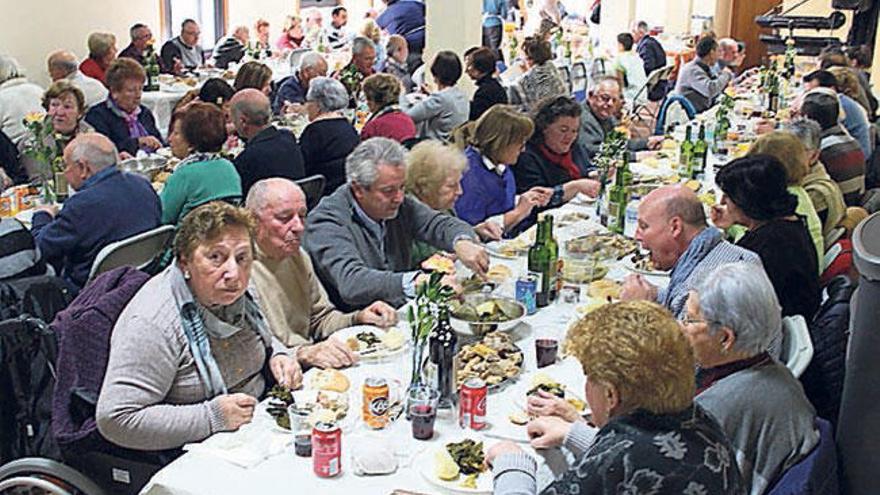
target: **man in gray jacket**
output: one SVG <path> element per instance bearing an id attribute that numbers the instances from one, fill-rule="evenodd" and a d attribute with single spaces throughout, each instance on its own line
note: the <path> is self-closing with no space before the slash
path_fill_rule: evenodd
<path id="1" fill-rule="evenodd" d="M 345 311 L 363 308 L 376 300 L 384 300 L 396 307 L 403 305 L 409 297 L 415 297 L 415 287 L 426 278 L 410 262 L 412 241 L 419 240 L 454 253 L 463 264 L 477 273 L 485 275 L 489 262 L 485 249 L 475 242 L 476 236 L 470 225 L 454 217 L 434 210 L 404 192 L 406 176 L 405 149 L 397 142 L 384 138 L 375 138 L 362 142 L 346 159 L 347 184 L 324 198 L 310 215 L 305 238 L 306 248 L 312 258 L 315 269 L 336 306 Z"/>
<path id="2" fill-rule="evenodd" d="M 712 68 L 718 60 L 718 43 L 714 38 L 705 37 L 698 42 L 696 49 L 696 58 L 684 65 L 678 77 L 675 92 L 680 94 L 690 101 L 697 113 L 701 113 L 712 106 L 717 96 L 723 91 L 734 76 L 729 67 L 722 68 L 716 77 L 712 72 Z"/>

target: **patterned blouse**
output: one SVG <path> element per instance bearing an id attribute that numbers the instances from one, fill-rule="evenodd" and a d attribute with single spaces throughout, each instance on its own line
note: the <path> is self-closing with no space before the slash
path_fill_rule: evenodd
<path id="1" fill-rule="evenodd" d="M 559 71 L 551 60 L 543 64 L 534 66 L 522 76 L 516 85 L 514 85 L 511 103 L 521 105 L 525 110 L 530 111 L 534 110 L 539 102 L 545 98 L 569 95 L 569 90 Z"/>
<path id="2" fill-rule="evenodd" d="M 698 405 L 692 406 L 678 414 L 658 415 L 642 410 L 614 418 L 600 430 L 590 447 L 561 478 L 542 491 L 543 495 L 581 494 L 672 495 L 737 495 L 745 493 L 732 448 L 718 424 Z M 509 454 L 495 459 L 496 493 L 528 493 L 527 485 L 534 485 L 534 471 L 529 472 Z M 513 483 L 501 477 L 521 477 L 521 483 Z M 509 461 L 514 461 L 519 467 L 503 467 Z M 501 484 L 506 488 L 499 492 Z"/>

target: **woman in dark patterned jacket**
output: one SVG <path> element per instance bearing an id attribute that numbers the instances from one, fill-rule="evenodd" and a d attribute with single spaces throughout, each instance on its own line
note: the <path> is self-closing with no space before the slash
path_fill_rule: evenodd
<path id="1" fill-rule="evenodd" d="M 556 416 L 539 417 L 528 424 L 528 431 L 532 446 L 539 449 L 564 445 L 575 454 L 576 460 L 565 474 L 541 492 L 548 495 L 577 493 L 586 494 L 634 494 L 728 495 L 745 493 L 732 448 L 718 424 L 692 400 L 695 388 L 693 354 L 677 323 L 667 311 L 655 303 L 635 301 L 608 305 L 594 310 L 569 330 L 568 349 L 581 363 L 587 378 L 585 392 L 598 433 L 582 421 L 568 422 Z M 511 442 L 502 442 L 489 449 L 487 459 L 493 467 L 495 495 L 532 494 L 537 492 L 536 461 Z"/>

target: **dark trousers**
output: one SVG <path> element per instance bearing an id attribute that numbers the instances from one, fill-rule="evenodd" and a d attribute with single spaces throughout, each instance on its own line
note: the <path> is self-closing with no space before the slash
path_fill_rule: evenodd
<path id="1" fill-rule="evenodd" d="M 497 61 L 503 61 L 503 55 L 500 49 L 502 40 L 503 26 L 498 24 L 497 26 L 485 27 L 482 28 L 482 45 L 490 49 L 495 53 Z"/>

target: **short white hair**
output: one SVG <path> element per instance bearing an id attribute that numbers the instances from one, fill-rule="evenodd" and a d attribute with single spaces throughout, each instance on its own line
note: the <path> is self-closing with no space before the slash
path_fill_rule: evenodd
<path id="1" fill-rule="evenodd" d="M 733 349 L 751 356 L 768 351 L 773 341 L 777 340 L 781 331 L 781 308 L 773 286 L 761 265 L 748 263 L 727 263 L 719 266 L 700 283 L 697 290 L 701 312 L 709 327 L 710 334 L 714 335 L 722 326 L 734 331 L 736 337 Z"/>
<path id="2" fill-rule="evenodd" d="M 23 70 L 17 60 L 10 56 L 4 55 L 0 55 L 0 83 L 6 82 L 8 80 L 24 76 Z"/>
<path id="3" fill-rule="evenodd" d="M 322 62 L 326 64 L 326 60 L 324 58 L 320 53 L 313 51 L 309 51 L 301 57 L 298 69 L 299 70 L 309 69 L 317 66 Z"/>
<path id="4" fill-rule="evenodd" d="M 300 186 L 290 179 L 279 177 L 274 177 L 261 180 L 253 184 L 248 193 L 245 202 L 246 208 L 258 216 L 269 203 L 269 192 L 282 187 L 297 191 L 305 197 L 305 195 Z"/>
<path id="5" fill-rule="evenodd" d="M 358 55 L 366 49 L 371 48 L 375 50 L 375 45 L 372 40 L 362 36 L 358 36 L 353 39 L 352 45 L 352 55 Z"/>
<path id="6" fill-rule="evenodd" d="M 309 83 L 309 88 L 306 95 L 306 101 L 315 102 L 323 113 L 341 110 L 347 107 L 349 102 L 349 96 L 346 89 L 340 82 L 335 79 L 327 77 L 319 77 L 312 79 Z"/>
<path id="7" fill-rule="evenodd" d="M 821 126 L 814 120 L 802 117 L 793 120 L 784 126 L 784 129 L 795 135 L 804 145 L 808 152 L 819 150 L 821 143 Z"/>
<path id="8" fill-rule="evenodd" d="M 76 139 L 69 144 L 70 148 L 70 158 L 75 162 L 84 162 L 88 164 L 90 168 L 96 172 L 117 164 L 118 162 L 118 151 L 115 145 L 106 138 L 99 141 L 88 139 Z"/>
<path id="9" fill-rule="evenodd" d="M 399 143 L 391 139 L 380 137 L 375 137 L 362 142 L 350 153 L 346 160 L 346 176 L 349 184 L 356 183 L 364 187 L 370 187 L 378 177 L 378 166 L 383 165 L 406 168 L 406 149 Z"/>

